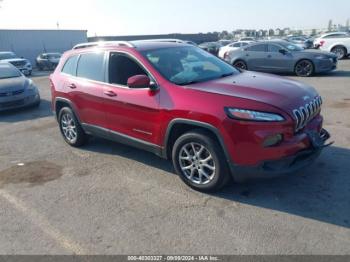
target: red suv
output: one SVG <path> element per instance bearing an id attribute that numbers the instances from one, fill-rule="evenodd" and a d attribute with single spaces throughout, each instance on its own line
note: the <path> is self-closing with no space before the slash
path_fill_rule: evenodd
<path id="1" fill-rule="evenodd" d="M 97 44 L 78 45 L 71 51 L 64 54 L 57 68 L 51 77 L 52 105 L 65 141 L 72 146 L 82 146 L 90 135 L 97 136 L 140 148 L 154 153 L 162 158 L 171 159 L 177 174 L 190 186 L 198 190 L 207 192 L 217 190 L 226 184 L 232 178 L 238 182 L 253 177 L 270 177 L 293 172 L 309 164 L 318 157 L 329 135 L 322 127 L 323 118 L 320 114 L 322 99 L 314 89 L 310 86 L 281 77 L 246 71 L 240 71 L 214 56 L 196 47 L 185 44 L 143 41 L 133 42 L 108 42 Z"/>

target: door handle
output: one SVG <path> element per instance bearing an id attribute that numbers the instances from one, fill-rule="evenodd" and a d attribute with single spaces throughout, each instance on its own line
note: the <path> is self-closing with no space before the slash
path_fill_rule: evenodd
<path id="1" fill-rule="evenodd" d="M 74 84 L 72 83 L 67 86 L 72 89 L 76 89 L 78 87 Z"/>
<path id="2" fill-rule="evenodd" d="M 271 58 L 273 56 L 269 55 L 268 54 L 267 58 Z"/>
<path id="3" fill-rule="evenodd" d="M 104 94 L 110 97 L 116 97 L 117 95 L 114 91 L 108 90 L 109 91 L 104 91 Z"/>

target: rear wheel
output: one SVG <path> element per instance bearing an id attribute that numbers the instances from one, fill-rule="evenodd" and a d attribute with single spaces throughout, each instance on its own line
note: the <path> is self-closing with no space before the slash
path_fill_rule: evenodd
<path id="1" fill-rule="evenodd" d="M 58 119 L 59 121 L 60 130 L 63 136 L 65 141 L 70 145 L 75 147 L 79 147 L 83 145 L 87 142 L 88 138 L 79 123 L 71 108 L 67 107 L 65 107 L 60 110 Z"/>
<path id="2" fill-rule="evenodd" d="M 199 130 L 195 130 L 185 134 L 178 138 L 174 145 L 172 155 L 172 159 L 174 167 L 177 173 L 184 182 L 191 187 L 196 190 L 204 192 L 210 192 L 217 191 L 228 183 L 230 176 L 225 159 L 225 156 L 219 144 L 210 135 L 203 131 Z"/>
<path id="3" fill-rule="evenodd" d="M 330 51 L 333 53 L 337 55 L 337 57 L 339 60 L 345 58 L 345 57 L 347 54 L 347 53 L 345 48 L 341 46 L 337 46 L 335 47 Z"/>
<path id="4" fill-rule="evenodd" d="M 308 60 L 302 60 L 298 62 L 295 67 L 295 73 L 297 76 L 306 77 L 312 76 L 314 72 L 314 66 L 312 62 Z"/>
<path id="5" fill-rule="evenodd" d="M 238 60 L 234 62 L 233 65 L 233 66 L 243 70 L 248 70 L 247 64 L 243 61 L 242 60 Z"/>

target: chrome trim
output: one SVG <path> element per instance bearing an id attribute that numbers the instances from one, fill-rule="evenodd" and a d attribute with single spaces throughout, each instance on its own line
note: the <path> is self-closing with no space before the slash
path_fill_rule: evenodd
<path id="1" fill-rule="evenodd" d="M 297 132 L 302 129 L 320 112 L 322 103 L 323 103 L 322 98 L 318 96 L 308 103 L 305 104 L 305 105 L 293 110 L 293 115 L 295 119 L 295 132 Z"/>

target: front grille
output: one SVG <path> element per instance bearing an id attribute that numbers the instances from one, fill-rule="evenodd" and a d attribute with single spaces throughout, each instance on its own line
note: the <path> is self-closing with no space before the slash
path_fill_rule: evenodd
<path id="1" fill-rule="evenodd" d="M 16 67 L 24 67 L 26 63 L 26 61 L 12 61 L 14 62 L 9 62 Z"/>
<path id="2" fill-rule="evenodd" d="M 24 92 L 24 89 L 15 91 L 7 92 L 0 93 L 0 97 L 6 97 L 11 96 L 18 95 Z"/>
<path id="3" fill-rule="evenodd" d="M 304 128 L 316 115 L 320 112 L 322 103 L 323 103 L 322 98 L 319 96 L 312 100 L 312 101 L 297 109 L 293 110 L 293 114 L 295 118 L 296 123 L 295 127 L 295 131 L 297 132 Z"/>

